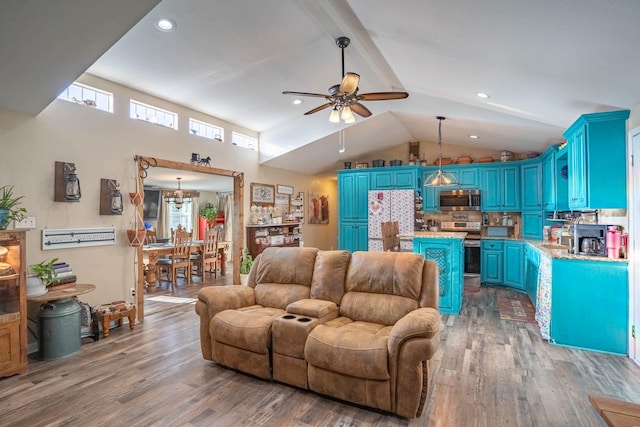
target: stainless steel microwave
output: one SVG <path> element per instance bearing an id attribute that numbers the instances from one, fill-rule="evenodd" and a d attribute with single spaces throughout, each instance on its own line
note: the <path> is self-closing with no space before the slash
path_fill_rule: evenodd
<path id="1" fill-rule="evenodd" d="M 481 209 L 480 189 L 462 189 L 460 190 L 444 190 L 440 191 L 439 202 L 441 211 L 467 211 L 471 210 L 478 211 Z"/>

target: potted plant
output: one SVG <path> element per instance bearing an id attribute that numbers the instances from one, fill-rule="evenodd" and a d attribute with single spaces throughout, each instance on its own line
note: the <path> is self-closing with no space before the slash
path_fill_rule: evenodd
<path id="1" fill-rule="evenodd" d="M 57 274 L 54 268 L 54 264 L 58 261 L 58 258 L 54 258 L 49 261 L 45 260 L 37 264 L 30 265 L 29 268 L 30 272 L 27 281 L 27 296 L 37 296 L 46 294 L 50 285 L 54 283 L 57 278 Z"/>
<path id="2" fill-rule="evenodd" d="M 25 218 L 26 209 L 19 206 L 24 196 L 15 197 L 13 193 L 14 186 L 5 185 L 5 186 L 0 187 L 0 230 L 6 229 L 11 221 L 15 220 L 20 221 Z"/>
<path id="3" fill-rule="evenodd" d="M 248 285 L 248 277 L 252 267 L 253 263 L 253 259 L 249 252 L 247 248 L 245 248 L 242 255 L 241 259 L 240 268 L 240 277 L 241 285 Z"/>
<path id="4" fill-rule="evenodd" d="M 199 214 L 199 219 L 198 228 L 200 239 L 204 239 L 205 233 L 207 229 L 213 227 L 215 224 L 215 219 L 218 213 L 218 208 L 213 206 L 212 204 L 208 203 L 204 208 L 200 209 Z"/>

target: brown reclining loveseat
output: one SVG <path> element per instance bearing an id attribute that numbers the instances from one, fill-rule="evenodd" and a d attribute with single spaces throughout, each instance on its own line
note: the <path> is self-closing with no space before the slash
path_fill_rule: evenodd
<path id="1" fill-rule="evenodd" d="M 420 417 L 430 378 L 429 362 L 437 349 L 440 337 L 440 315 L 437 310 L 438 294 L 438 273 L 436 264 L 412 253 L 324 251 L 311 248 L 269 248 L 256 258 L 250 274 L 248 286 L 211 286 L 199 290 L 196 311 L 200 318 L 201 349 L 204 359 L 266 379 L 271 379 L 355 403 L 383 410 L 408 418 Z"/>

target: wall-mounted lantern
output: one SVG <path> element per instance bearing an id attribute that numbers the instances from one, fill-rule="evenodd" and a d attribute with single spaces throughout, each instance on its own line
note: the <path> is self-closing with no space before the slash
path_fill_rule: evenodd
<path id="1" fill-rule="evenodd" d="M 74 163 L 55 161 L 55 178 L 54 183 L 55 187 L 54 198 L 55 202 L 79 202 L 81 197 L 81 191 L 80 182 L 76 172 L 76 168 Z"/>
<path id="2" fill-rule="evenodd" d="M 119 189 L 120 185 L 117 180 L 101 178 L 100 195 L 100 215 L 122 215 L 123 211 L 123 204 L 122 195 Z"/>

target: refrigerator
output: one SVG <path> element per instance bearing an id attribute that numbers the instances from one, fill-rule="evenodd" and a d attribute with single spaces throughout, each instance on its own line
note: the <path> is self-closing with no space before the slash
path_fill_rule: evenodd
<path id="1" fill-rule="evenodd" d="M 383 251 L 382 238 L 382 230 L 381 223 L 390 221 L 397 221 L 400 234 L 411 234 L 414 230 L 415 204 L 414 198 L 415 196 L 414 190 L 372 190 L 368 192 L 368 251 Z M 411 251 L 413 246 L 411 237 L 401 239 L 401 249 Z"/>

